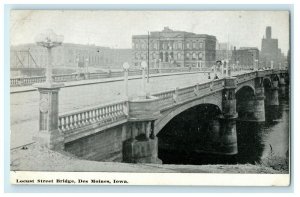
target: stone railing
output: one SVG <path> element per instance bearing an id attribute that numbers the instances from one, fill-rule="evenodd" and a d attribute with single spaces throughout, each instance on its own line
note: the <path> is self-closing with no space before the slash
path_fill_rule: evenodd
<path id="1" fill-rule="evenodd" d="M 43 83 L 45 81 L 45 77 L 41 76 L 43 77 L 25 77 L 11 78 L 10 81 L 10 86 L 22 86 L 31 85 L 35 83 Z"/>
<path id="2" fill-rule="evenodd" d="M 257 77 L 257 72 L 249 72 L 251 73 L 247 73 L 239 75 L 237 77 L 236 83 L 239 84 L 239 83 L 243 83 L 243 82 L 251 80 Z"/>
<path id="3" fill-rule="evenodd" d="M 77 80 L 77 75 L 75 74 L 65 74 L 63 75 L 56 75 L 52 77 L 53 79 L 53 81 L 58 82 L 62 82 L 73 81 Z"/>
<path id="4" fill-rule="evenodd" d="M 128 106 L 127 108 L 128 103 L 126 101 L 122 101 L 120 102 L 113 103 L 92 107 L 93 108 L 88 108 L 81 110 L 77 110 L 70 112 L 62 114 L 60 114 L 58 122 L 58 129 L 62 131 L 62 132 L 66 132 L 87 126 L 95 124 L 99 124 L 101 126 L 107 125 L 120 120 L 127 119 L 128 111 Z"/>
<path id="5" fill-rule="evenodd" d="M 208 95 L 221 90 L 224 88 L 224 79 L 220 79 L 216 80 L 213 80 L 213 81 L 201 84 L 198 84 L 181 88 L 177 88 L 174 90 L 161 92 L 152 95 L 159 98 L 159 105 L 161 109 L 161 110 L 166 109 L 183 102 L 187 102 L 194 99 Z"/>
<path id="6" fill-rule="evenodd" d="M 75 74 L 54 75 L 53 77 L 53 81 L 56 82 L 64 82 L 80 80 L 99 79 L 110 78 L 123 77 L 125 72 L 121 71 L 111 71 L 109 72 L 103 72 L 93 73 L 79 74 L 73 73 Z M 27 86 L 31 85 L 35 83 L 41 83 L 45 81 L 45 76 L 40 76 L 38 77 L 25 77 L 11 78 L 10 81 L 10 85 L 11 87 L 20 86 Z M 151 74 L 167 73 L 186 72 L 206 71 L 205 69 L 193 68 L 163 68 L 161 69 L 150 69 L 149 72 Z M 129 76 L 137 76 L 142 74 L 142 72 L 139 68 L 134 70 L 129 70 Z M 147 69 L 146 72 L 147 74 Z"/>

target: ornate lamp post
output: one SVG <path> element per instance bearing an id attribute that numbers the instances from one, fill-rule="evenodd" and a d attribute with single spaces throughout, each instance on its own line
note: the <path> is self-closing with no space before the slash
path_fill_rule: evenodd
<path id="1" fill-rule="evenodd" d="M 258 59 L 255 59 L 255 63 L 254 70 L 257 71 L 259 66 L 258 63 Z"/>
<path id="2" fill-rule="evenodd" d="M 271 69 L 273 69 L 274 65 L 274 61 L 272 59 L 271 61 Z"/>
<path id="3" fill-rule="evenodd" d="M 123 65 L 124 73 L 124 85 L 125 93 L 125 97 L 126 99 L 130 98 L 128 96 L 128 73 L 130 66 L 126 61 Z"/>
<path id="4" fill-rule="evenodd" d="M 37 45 L 41 46 L 46 48 L 48 53 L 48 60 L 46 72 L 46 83 L 52 83 L 52 48 L 59 46 L 62 44 L 64 38 L 62 35 L 58 35 L 53 32 L 54 31 L 50 29 L 43 33 L 42 33 L 36 36 L 35 40 Z"/>
<path id="5" fill-rule="evenodd" d="M 147 68 L 147 62 L 143 61 L 142 63 L 141 61 L 142 75 L 142 95 L 140 96 L 145 97 L 146 97 L 146 86 L 145 73 L 146 75 L 145 71 L 146 73 L 145 69 Z"/>
<path id="6" fill-rule="evenodd" d="M 56 47 L 61 45 L 63 40 L 63 36 L 55 34 L 52 30 L 48 30 L 44 33 L 40 34 L 36 37 L 36 45 L 42 46 L 46 48 L 48 52 L 48 62 L 46 72 L 46 82 L 41 84 L 36 84 L 33 86 L 37 87 L 40 94 L 39 109 L 39 131 L 35 137 L 34 135 L 34 141 L 38 142 L 41 146 L 46 147 L 50 149 L 62 150 L 64 147 L 64 139 L 63 134 L 59 131 L 58 127 L 59 111 L 58 105 L 59 101 L 58 93 L 60 88 L 63 87 L 63 84 L 53 83 L 52 78 L 52 48 Z"/>
<path id="7" fill-rule="evenodd" d="M 88 70 L 89 64 L 89 58 L 85 58 L 85 73 L 88 73 L 89 68 Z"/>

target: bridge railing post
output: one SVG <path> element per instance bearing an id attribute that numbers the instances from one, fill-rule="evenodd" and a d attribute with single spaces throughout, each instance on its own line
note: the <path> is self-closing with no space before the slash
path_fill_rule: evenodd
<path id="1" fill-rule="evenodd" d="M 36 136 L 34 136 L 34 141 L 36 141 L 43 147 L 55 150 L 60 150 L 64 149 L 64 139 L 63 134 L 59 131 L 58 127 L 59 111 L 59 91 L 63 84 L 58 84 L 56 83 L 52 84 L 44 83 L 42 84 L 38 84 L 34 86 L 37 87 L 40 94 L 39 107 L 39 130 Z"/>

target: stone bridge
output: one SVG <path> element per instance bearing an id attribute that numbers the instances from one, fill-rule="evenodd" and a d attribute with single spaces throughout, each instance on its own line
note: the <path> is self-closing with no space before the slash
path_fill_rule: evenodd
<path id="1" fill-rule="evenodd" d="M 40 94 L 40 130 L 35 139 L 43 146 L 56 150 L 64 150 L 84 159 L 102 161 L 119 161 L 137 163 L 160 163 L 158 156 L 158 142 L 157 135 L 170 121 L 182 113 L 197 106 L 210 107 L 216 108 L 218 112 L 212 121 L 211 134 L 209 140 L 213 144 L 205 151 L 213 153 L 232 155 L 238 152 L 237 145 L 236 120 L 251 121 L 265 121 L 265 105 L 279 105 L 278 96 L 278 85 L 284 85 L 288 77 L 288 72 L 284 70 L 263 70 L 215 80 L 205 83 L 158 93 L 150 96 L 124 100 L 114 103 L 105 104 L 86 109 L 78 110 L 59 115 L 58 102 L 58 94 L 61 84 L 46 84 L 38 86 Z"/>

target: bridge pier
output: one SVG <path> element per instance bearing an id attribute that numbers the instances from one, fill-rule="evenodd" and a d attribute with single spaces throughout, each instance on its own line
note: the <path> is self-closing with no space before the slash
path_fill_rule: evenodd
<path id="1" fill-rule="evenodd" d="M 239 120 L 243 121 L 260 122 L 264 122 L 265 120 L 265 103 L 264 98 L 265 100 L 264 91 L 264 87 L 259 86 L 255 88 L 255 93 L 250 95 L 245 96 L 247 97 L 242 97 L 238 99 L 238 105 L 237 107 L 239 115 Z"/>
<path id="2" fill-rule="evenodd" d="M 219 130 L 220 128 L 219 135 L 219 144 L 216 148 L 216 152 L 222 154 L 232 155 L 238 153 L 237 139 L 236 126 L 236 120 L 237 116 L 236 109 L 236 100 L 235 96 L 236 80 L 235 78 L 226 78 L 225 81 L 225 86 L 223 91 L 222 92 L 222 101 L 223 109 L 222 114 L 219 118 L 220 124 Z"/>
<path id="3" fill-rule="evenodd" d="M 155 97 L 150 97 L 148 98 L 129 101 L 129 111 L 130 123 L 126 125 L 126 129 L 130 132 L 130 139 L 123 142 L 123 149 L 122 147 L 123 155 L 123 161 L 130 163 L 163 163 L 158 157 L 158 140 L 154 133 L 154 121 L 159 118 L 160 112 L 157 101 L 159 99 Z"/>
<path id="4" fill-rule="evenodd" d="M 52 84 L 44 83 L 42 84 L 36 84 L 35 87 L 37 87 L 40 94 L 39 109 L 39 131 L 36 136 L 33 137 L 34 141 L 38 142 L 40 146 L 55 150 L 64 150 L 64 135 L 58 129 L 58 119 L 59 111 L 58 107 L 59 103 L 59 91 L 63 84 L 58 84 L 56 83 Z"/>
<path id="5" fill-rule="evenodd" d="M 279 90 L 278 85 L 278 81 L 272 81 L 272 87 L 270 89 L 269 101 L 268 105 L 273 106 L 279 106 L 279 97 L 278 88 Z"/>
<path id="6" fill-rule="evenodd" d="M 285 78 L 284 74 L 280 74 L 279 81 L 279 85 L 281 86 L 285 86 L 286 85 Z"/>

